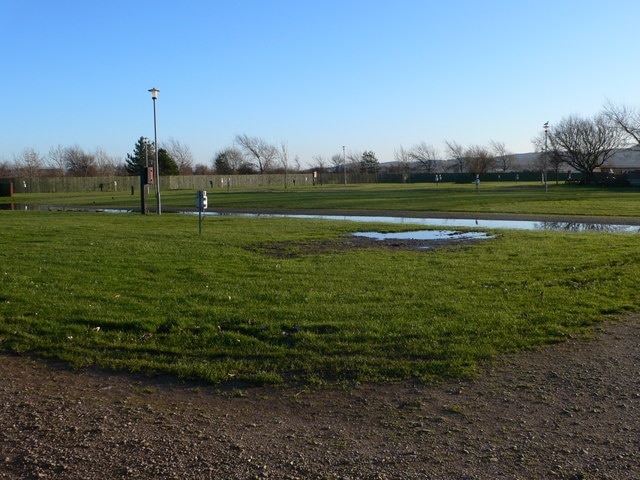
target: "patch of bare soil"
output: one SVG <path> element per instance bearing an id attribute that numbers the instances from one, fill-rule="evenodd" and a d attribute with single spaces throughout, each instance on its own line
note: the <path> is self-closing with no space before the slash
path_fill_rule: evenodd
<path id="1" fill-rule="evenodd" d="M 265 255 L 280 258 L 292 258 L 304 255 L 314 255 L 326 253 L 345 253 L 353 250 L 367 248 L 382 248 L 390 250 L 427 250 L 466 243 L 480 241 L 479 239 L 453 235 L 447 238 L 437 239 L 390 239 L 382 240 L 374 238 L 361 236 L 346 236 L 331 240 L 297 241 L 274 242 L 254 245 L 250 248 Z"/>
<path id="2" fill-rule="evenodd" d="M 150 378 L 96 371 L 73 372 L 60 365 L 18 356 L 0 355 L 2 378 L 0 385 L 0 479 L 121 479 L 133 478 L 194 479 L 583 479 L 640 479 L 640 315 L 632 315 L 621 321 L 600 326 L 592 339 L 578 338 L 537 351 L 508 356 L 488 366 L 476 380 L 432 385 L 405 383 L 307 391 L 269 388 L 222 392 L 211 387 L 183 383 L 163 377 Z"/>

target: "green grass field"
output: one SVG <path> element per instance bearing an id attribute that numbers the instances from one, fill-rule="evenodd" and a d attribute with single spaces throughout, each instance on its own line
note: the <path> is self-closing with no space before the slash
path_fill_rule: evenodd
<path id="1" fill-rule="evenodd" d="M 460 212 L 571 215 L 595 215 L 629 217 L 640 217 L 640 190 L 636 188 L 602 188 L 550 183 L 547 193 L 540 183 L 481 183 L 478 194 L 473 184 L 383 184 L 331 185 L 281 188 L 231 189 L 216 188 L 208 190 L 210 211 L 219 208 L 287 209 L 380 210 L 424 212 Z M 60 194 L 16 194 L 13 199 L 0 197 L 0 205 L 9 203 L 39 205 L 83 206 L 87 207 L 140 208 L 139 194 L 133 195 L 126 191 L 106 192 L 91 192 Z M 162 191 L 163 209 L 195 209 L 195 191 L 188 190 Z M 149 197 L 149 206 L 152 210 L 156 207 L 153 194 Z"/>
<path id="2" fill-rule="evenodd" d="M 0 211 L 0 349 L 62 360 L 78 368 L 87 366 L 149 373 L 164 372 L 217 384 L 230 382 L 316 385 L 337 382 L 376 382 L 415 378 L 427 380 L 472 375 L 480 363 L 500 354 L 528 349 L 589 332 L 589 327 L 603 319 L 639 310 L 640 253 L 637 234 L 571 233 L 532 231 L 497 231 L 494 239 L 428 251 L 392 251 L 380 248 L 312 252 L 303 246 L 365 230 L 399 231 L 417 227 L 277 218 L 206 217 L 199 235 L 196 217 L 176 214 L 154 215 L 64 212 Z M 228 192 L 210 192 L 209 205 L 231 208 L 298 208 L 500 212 L 638 216 L 639 191 L 582 189 L 570 186 L 550 189 L 546 194 L 534 185 L 503 188 L 487 186 L 476 194 L 473 186 L 385 186 Z M 24 194 L 13 201 L 37 204 L 127 206 L 125 195 L 86 194 L 49 197 Z M 194 192 L 166 192 L 163 205 L 188 208 L 194 201 Z M 269 245 L 290 241 L 288 258 L 269 256 Z"/>

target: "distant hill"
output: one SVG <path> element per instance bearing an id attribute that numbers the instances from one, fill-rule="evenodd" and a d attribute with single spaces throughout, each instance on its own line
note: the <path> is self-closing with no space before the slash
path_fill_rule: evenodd
<path id="1" fill-rule="evenodd" d="M 617 152 L 607 164 L 608 165 L 613 168 L 621 169 L 634 170 L 640 170 L 640 147 L 633 147 L 633 148 L 621 150 Z"/>
<path id="2" fill-rule="evenodd" d="M 607 161 L 606 166 L 618 170 L 640 170 L 640 147 L 632 147 L 634 148 L 622 149 L 617 152 Z M 521 171 L 534 169 L 533 166 L 540 154 L 535 152 L 529 152 L 531 153 L 514 154 L 514 165 L 513 170 L 521 170 Z"/>
<path id="3" fill-rule="evenodd" d="M 609 168 L 617 170 L 640 171 L 640 146 L 627 149 L 622 149 L 615 153 L 608 161 L 605 166 Z M 513 161 L 510 170 L 515 172 L 530 171 L 537 171 L 536 164 L 540 153 L 534 152 L 527 153 L 511 154 Z M 451 160 L 439 160 L 438 171 L 455 171 L 455 161 Z M 381 164 L 383 171 L 396 169 L 399 167 L 399 163 L 395 161 L 383 162 Z M 423 168 L 415 162 L 410 165 L 418 172 Z M 559 170 L 566 170 L 571 169 L 570 166 Z"/>

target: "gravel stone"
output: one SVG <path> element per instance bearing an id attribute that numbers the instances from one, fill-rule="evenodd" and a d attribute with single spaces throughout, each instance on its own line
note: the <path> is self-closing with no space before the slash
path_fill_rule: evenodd
<path id="1" fill-rule="evenodd" d="M 640 479 L 640 314 L 596 326 L 593 338 L 577 338 L 531 352 L 505 356 L 487 365 L 475 380 L 428 385 L 412 382 L 322 389 L 311 391 L 288 388 L 259 388 L 240 391 L 187 383 L 161 376 L 153 378 L 93 370 L 71 371 L 62 364 L 1 353 L 2 379 L 0 386 L 0 479 L 112 479 L 147 478 L 178 479 L 531 479 Z"/>

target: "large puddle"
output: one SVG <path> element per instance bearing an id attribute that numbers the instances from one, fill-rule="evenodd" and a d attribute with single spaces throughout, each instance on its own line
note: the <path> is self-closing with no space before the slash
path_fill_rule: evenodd
<path id="1" fill-rule="evenodd" d="M 207 215 L 229 215 L 251 217 L 278 217 L 310 219 L 336 220 L 375 223 L 383 223 L 445 227 L 458 227 L 488 229 L 548 230 L 575 232 L 591 231 L 609 233 L 640 233 L 640 226 L 636 225 L 569 222 L 547 222 L 515 220 L 470 219 L 452 218 L 425 218 L 382 216 L 366 216 L 291 214 L 224 213 L 212 212 L 207 212 Z"/>
<path id="2" fill-rule="evenodd" d="M 458 227 L 488 229 L 546 230 L 577 232 L 591 231 L 609 233 L 640 233 L 640 225 L 575 222 L 548 222 L 521 220 L 507 220 L 455 218 L 431 218 L 383 216 L 349 215 L 284 214 L 258 213 L 232 213 L 209 211 L 204 214 L 210 216 L 275 217 L 333 220 L 374 223 L 384 223 L 427 226 L 434 227 Z M 1 204 L 0 209 L 33 210 L 67 210 L 90 211 L 106 213 L 134 213 L 133 209 L 60 207 L 48 205 L 37 205 Z M 189 211 L 181 211 L 178 213 L 189 214 L 197 214 L 197 212 Z"/>
<path id="3" fill-rule="evenodd" d="M 410 231 L 386 233 L 374 231 L 369 231 L 352 233 L 351 236 L 376 241 L 388 246 L 409 248 L 414 249 L 429 249 L 445 245 L 450 245 L 454 243 L 465 242 L 494 238 L 495 236 L 484 232 L 474 231 L 464 232 L 452 230 L 420 230 L 416 231 Z"/>
<path id="4" fill-rule="evenodd" d="M 357 232 L 352 234 L 353 236 L 371 238 L 378 240 L 471 240 L 493 238 L 484 232 L 463 232 L 444 230 L 422 230 L 420 231 L 396 232 L 391 233 L 373 232 Z"/>

